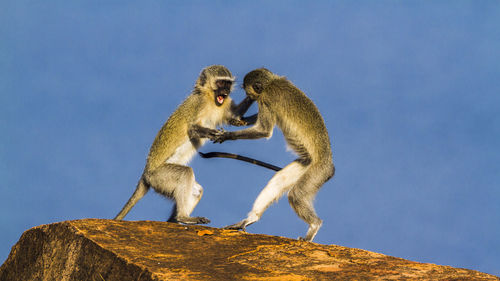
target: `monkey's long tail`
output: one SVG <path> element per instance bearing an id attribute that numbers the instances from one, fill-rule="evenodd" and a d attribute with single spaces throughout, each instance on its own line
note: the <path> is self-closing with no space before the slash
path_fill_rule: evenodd
<path id="1" fill-rule="evenodd" d="M 235 154 L 222 152 L 213 152 L 205 153 L 199 152 L 200 156 L 204 158 L 211 158 L 215 157 L 228 158 L 235 159 L 247 162 L 267 168 L 276 171 L 280 171 L 282 168 L 251 158 Z"/>

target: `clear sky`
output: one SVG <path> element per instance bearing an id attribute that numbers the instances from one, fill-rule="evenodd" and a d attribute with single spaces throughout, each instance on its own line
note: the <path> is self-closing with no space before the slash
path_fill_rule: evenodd
<path id="1" fill-rule="evenodd" d="M 190 92 L 201 69 L 210 64 L 223 64 L 231 70 L 240 84 L 246 72 L 262 66 L 287 77 L 314 101 L 323 115 L 332 141 L 336 175 L 319 192 L 316 201 L 317 213 L 325 221 L 314 242 L 359 248 L 413 260 L 474 269 L 500 276 L 500 1 L 319 1 L 312 3 L 295 1 L 0 1 L 0 263 L 4 260 L 22 232 L 34 226 L 66 220 L 114 217 L 132 193 L 141 174 L 150 145 L 166 119 Z M 196 157 L 191 163 L 198 181 L 205 189 L 204 197 L 192 215 L 204 215 L 212 220 L 210 226 L 219 227 L 234 223 L 245 217 L 257 195 L 274 173 L 270 170 L 229 159 L 203 159 Z M 201 151 L 222 151 L 238 153 L 283 166 L 295 158 L 287 149 L 281 133 L 276 129 L 271 140 L 248 140 L 205 145 Z M 307 225 L 294 214 L 285 197 L 267 210 L 261 221 L 247 228 L 249 232 L 297 238 L 305 233 Z M 173 204 L 151 191 L 128 213 L 127 220 L 166 220 Z M 231 94 L 239 102 L 245 95 L 239 88 Z"/>

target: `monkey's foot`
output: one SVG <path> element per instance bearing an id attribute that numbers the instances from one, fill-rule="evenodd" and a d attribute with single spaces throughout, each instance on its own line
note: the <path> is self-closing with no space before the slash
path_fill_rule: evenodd
<path id="1" fill-rule="evenodd" d="M 202 217 L 197 217 L 198 219 L 198 224 L 207 224 L 211 222 L 208 218 Z"/>
<path id="2" fill-rule="evenodd" d="M 307 238 L 307 236 L 305 237 L 298 237 L 297 240 L 301 241 L 312 242 L 312 238 Z"/>
<path id="3" fill-rule="evenodd" d="M 175 221 L 179 223 L 186 224 L 206 224 L 210 223 L 210 220 L 204 217 L 184 217 L 182 218 L 177 218 Z"/>
<path id="4" fill-rule="evenodd" d="M 248 225 L 246 220 L 243 220 L 239 222 L 235 224 L 234 224 L 224 227 L 224 229 L 228 229 L 239 230 L 246 231 L 246 226 Z"/>

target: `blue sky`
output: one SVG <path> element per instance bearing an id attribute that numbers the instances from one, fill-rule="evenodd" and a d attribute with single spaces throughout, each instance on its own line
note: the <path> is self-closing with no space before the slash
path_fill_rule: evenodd
<path id="1" fill-rule="evenodd" d="M 201 69 L 214 63 L 228 66 L 240 83 L 247 71 L 263 66 L 290 79 L 315 102 L 323 115 L 332 141 L 336 175 L 319 192 L 316 201 L 317 213 L 325 221 L 314 242 L 359 248 L 413 260 L 474 269 L 500 276 L 500 93 L 500 3 L 496 1 L 330 1 L 310 3 L 272 1 L 191 1 L 1 1 L 0 6 L 0 135 L 0 261 L 4 260 L 24 230 L 38 225 L 73 219 L 114 217 L 132 193 L 143 168 L 150 144 L 167 118 L 189 93 Z M 234 223 L 245 217 L 258 193 L 272 176 L 273 171 L 228 159 L 203 159 L 196 157 L 191 163 L 198 181 L 205 189 L 204 197 L 192 215 L 204 215 L 212 220 L 210 226 L 219 227 Z M 224 151 L 242 154 L 281 166 L 293 160 L 279 131 L 269 140 L 245 140 L 203 146 L 202 151 Z M 248 228 L 249 232 L 297 238 L 305 233 L 307 226 L 293 212 L 283 197 L 263 215 L 262 220 Z M 151 191 L 128 213 L 127 220 L 166 220 L 173 204 Z M 240 88 L 231 94 L 237 102 L 245 96 Z"/>

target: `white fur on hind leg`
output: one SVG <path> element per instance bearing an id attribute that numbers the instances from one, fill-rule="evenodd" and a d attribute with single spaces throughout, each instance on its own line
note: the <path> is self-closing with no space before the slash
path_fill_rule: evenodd
<path id="1" fill-rule="evenodd" d="M 322 221 L 319 222 L 321 223 L 316 224 L 314 223 L 309 226 L 307 233 L 305 237 L 306 238 L 303 238 L 299 237 L 299 240 L 303 240 L 311 242 L 315 237 L 317 233 L 322 225 Z"/>
<path id="2" fill-rule="evenodd" d="M 254 223 L 259 220 L 263 213 L 269 206 L 271 204 L 276 201 L 304 174 L 305 170 L 304 166 L 297 162 L 292 162 L 280 171 L 276 173 L 264 188 L 258 196 L 253 205 L 252 211 L 248 215 L 247 220 L 248 224 Z"/>
<path id="3" fill-rule="evenodd" d="M 193 211 L 196 206 L 199 202 L 201 198 L 203 193 L 203 189 L 201 185 L 195 181 L 192 188 L 192 191 L 188 199 L 188 201 L 186 205 L 186 210 L 188 211 L 187 215 L 189 216 Z"/>

